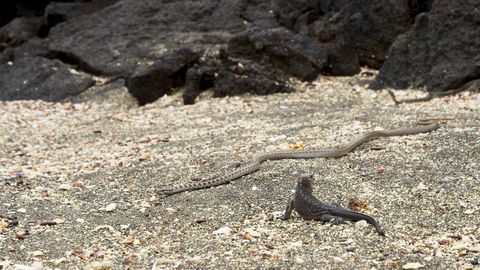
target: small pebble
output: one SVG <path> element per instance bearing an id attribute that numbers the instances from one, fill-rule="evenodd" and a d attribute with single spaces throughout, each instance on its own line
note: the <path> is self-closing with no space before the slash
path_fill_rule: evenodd
<path id="1" fill-rule="evenodd" d="M 56 265 L 58 265 L 64 263 L 67 259 L 65 257 L 61 257 L 63 258 L 56 259 L 53 263 Z"/>
<path id="2" fill-rule="evenodd" d="M 417 269 L 422 268 L 425 266 L 417 262 L 412 262 L 414 263 L 408 263 L 402 266 L 403 269 Z"/>
<path id="3" fill-rule="evenodd" d="M 451 248 L 454 250 L 463 250 L 468 248 L 468 244 L 463 242 L 461 243 L 457 243 L 453 244 Z"/>
<path id="4" fill-rule="evenodd" d="M 59 185 L 58 189 L 61 190 L 71 190 L 72 188 L 73 187 L 69 184 L 66 183 Z"/>
<path id="5" fill-rule="evenodd" d="M 92 262 L 90 265 L 90 269 L 95 270 L 108 270 L 112 269 L 112 263 L 109 261 L 103 261 L 101 262 Z"/>
<path id="6" fill-rule="evenodd" d="M 418 190 L 428 190 L 428 188 L 425 184 L 421 183 L 419 183 L 416 188 Z"/>
<path id="7" fill-rule="evenodd" d="M 42 256 L 44 253 L 41 251 L 35 251 L 31 254 L 34 256 Z"/>
<path id="8" fill-rule="evenodd" d="M 42 264 L 39 262 L 35 262 L 30 265 L 22 265 L 16 264 L 13 269 L 16 270 L 40 270 L 44 269 Z"/>
<path id="9" fill-rule="evenodd" d="M 249 234 L 253 237 L 256 237 L 257 238 L 261 236 L 261 234 L 257 231 L 255 231 L 255 230 L 251 228 L 248 228 L 244 230 L 245 232 Z"/>
<path id="10" fill-rule="evenodd" d="M 77 218 L 76 221 L 77 222 L 81 224 L 82 224 L 86 221 L 82 218 Z"/>
<path id="11" fill-rule="evenodd" d="M 298 264 L 302 264 L 306 261 L 302 258 L 297 256 L 296 258 L 295 256 L 295 262 Z"/>
<path id="12" fill-rule="evenodd" d="M 230 235 L 231 233 L 231 229 L 228 227 L 223 227 L 218 229 L 214 231 L 213 230 L 213 234 L 218 235 Z"/>
<path id="13" fill-rule="evenodd" d="M 106 213 L 107 212 L 111 212 L 116 209 L 117 205 L 116 203 L 112 203 L 108 204 L 105 208 Z"/>
<path id="14" fill-rule="evenodd" d="M 355 227 L 358 228 L 364 228 L 368 226 L 368 224 L 365 220 L 362 220 L 355 222 Z"/>
<path id="15" fill-rule="evenodd" d="M 301 241 L 298 241 L 290 243 L 290 247 L 301 247 L 303 246 L 303 242 Z"/>
<path id="16" fill-rule="evenodd" d="M 156 260 L 155 261 L 153 269 L 157 269 L 156 268 L 157 265 L 161 265 L 170 264 L 176 262 L 175 260 L 164 258 L 160 258 Z"/>
<path id="17" fill-rule="evenodd" d="M 342 258 L 334 256 L 333 258 L 333 262 L 336 264 L 342 264 L 346 262 L 342 259 Z"/>
<path id="18" fill-rule="evenodd" d="M 423 258 L 423 260 L 428 261 L 428 262 L 433 260 L 433 256 L 425 256 L 427 257 Z"/>
<path id="19" fill-rule="evenodd" d="M 347 247 L 346 250 L 346 252 L 354 252 L 356 248 L 354 247 Z"/>
<path id="20" fill-rule="evenodd" d="M 462 270 L 470 270 L 474 269 L 474 266 L 470 264 L 464 264 L 462 265 L 457 269 Z"/>

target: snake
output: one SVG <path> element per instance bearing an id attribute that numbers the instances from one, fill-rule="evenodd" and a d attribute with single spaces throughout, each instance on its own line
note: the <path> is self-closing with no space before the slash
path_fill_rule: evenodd
<path id="1" fill-rule="evenodd" d="M 262 162 L 269 160 L 294 159 L 334 158 L 338 158 L 347 154 L 359 146 L 369 141 L 380 137 L 403 136 L 429 132 L 437 129 L 439 126 L 438 120 L 449 120 L 449 118 L 429 118 L 417 120 L 417 126 L 411 127 L 373 131 L 360 135 L 344 146 L 343 147 L 329 148 L 295 149 L 271 151 L 254 155 L 250 162 L 246 165 L 223 175 L 207 180 L 176 186 L 172 188 L 159 190 L 158 194 L 167 196 L 188 191 L 198 190 L 227 184 L 236 179 L 259 170 Z"/>
<path id="2" fill-rule="evenodd" d="M 445 91 L 438 91 L 428 92 L 426 96 L 418 98 L 412 98 L 400 100 L 397 99 L 396 96 L 392 90 L 388 90 L 388 94 L 389 94 L 396 105 L 403 104 L 401 103 L 406 103 L 423 102 L 432 100 L 433 98 L 442 97 L 450 95 L 454 95 L 462 91 L 464 91 L 472 87 L 472 86 L 476 86 L 478 89 L 480 86 L 480 79 L 475 79 L 477 80 L 472 80 L 468 82 L 457 88 Z"/>

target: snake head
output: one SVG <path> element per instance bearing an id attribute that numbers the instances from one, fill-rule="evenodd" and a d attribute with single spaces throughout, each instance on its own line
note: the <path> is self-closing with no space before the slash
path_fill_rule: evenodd
<path id="1" fill-rule="evenodd" d="M 299 176 L 297 183 L 297 187 L 306 189 L 307 190 L 310 192 L 313 192 L 313 175 L 311 174 L 303 174 Z"/>

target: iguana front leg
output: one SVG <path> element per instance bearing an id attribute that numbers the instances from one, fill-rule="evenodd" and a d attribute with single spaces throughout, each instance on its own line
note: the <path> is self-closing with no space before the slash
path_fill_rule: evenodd
<path id="1" fill-rule="evenodd" d="M 280 218 L 283 220 L 288 220 L 290 218 L 292 211 L 294 207 L 294 200 L 290 200 L 287 204 L 287 206 L 283 216 Z"/>

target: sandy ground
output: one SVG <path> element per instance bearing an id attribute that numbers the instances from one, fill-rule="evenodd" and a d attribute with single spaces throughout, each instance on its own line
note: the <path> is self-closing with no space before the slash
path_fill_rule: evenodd
<path id="1" fill-rule="evenodd" d="M 193 106 L 182 106 L 179 95 L 167 97 L 144 107 L 131 106 L 124 89 L 101 95 L 103 99 L 79 103 L 50 103 L 35 101 L 0 102 L 0 269 L 341 269 L 478 269 L 480 261 L 480 93 L 467 91 L 452 97 L 439 98 L 428 102 L 395 106 L 386 91 L 368 91 L 366 76 L 350 78 L 320 78 L 312 84 L 297 84 L 297 93 L 212 99 L 206 94 Z M 280 149 L 342 146 L 358 135 L 372 130 L 414 126 L 417 119 L 426 117 L 452 117 L 433 132 L 409 136 L 382 138 L 363 144 L 345 157 L 332 159 L 265 161 L 259 171 L 220 187 L 162 197 L 155 192 L 160 189 L 220 175 L 246 163 L 257 152 Z M 272 218 L 281 214 L 293 193 L 296 175 L 311 172 L 315 178 L 315 195 L 324 202 L 347 205 L 355 202 L 361 206 L 359 210 L 376 218 L 386 231 L 386 237 L 379 236 L 372 227 L 361 222 L 336 225 L 303 220 L 297 215 L 287 222 Z M 410 98 L 422 92 L 408 92 Z"/>

